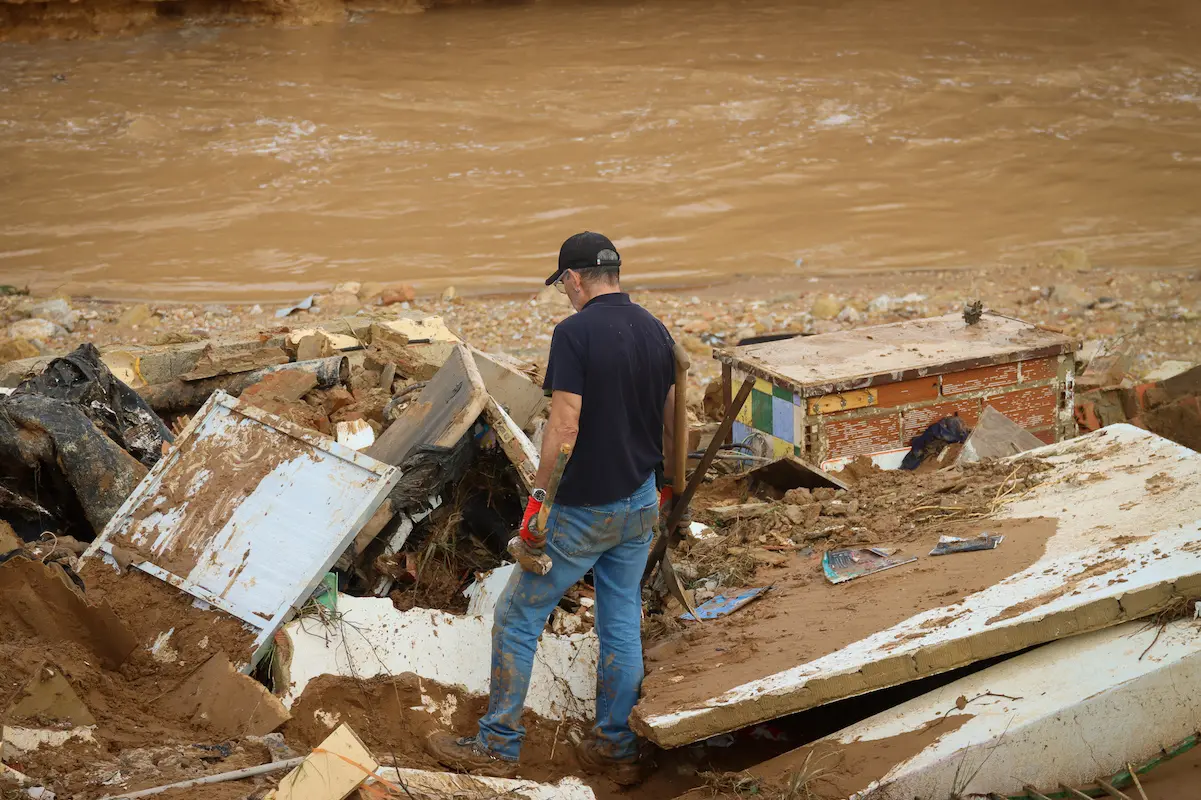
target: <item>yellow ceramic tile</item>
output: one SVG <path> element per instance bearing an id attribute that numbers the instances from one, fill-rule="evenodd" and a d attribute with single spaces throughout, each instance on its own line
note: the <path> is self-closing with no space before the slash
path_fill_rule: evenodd
<path id="1" fill-rule="evenodd" d="M 774 458 L 782 458 L 794 454 L 794 447 L 792 443 L 780 439 L 773 436 L 771 440 Z"/>
<path id="2" fill-rule="evenodd" d="M 754 389 L 770 396 L 773 394 L 773 387 L 771 383 L 761 378 L 755 378 Z"/>
<path id="3" fill-rule="evenodd" d="M 808 413 L 813 414 L 822 414 L 873 406 L 877 404 L 878 395 L 876 389 L 866 389 L 808 399 Z"/>

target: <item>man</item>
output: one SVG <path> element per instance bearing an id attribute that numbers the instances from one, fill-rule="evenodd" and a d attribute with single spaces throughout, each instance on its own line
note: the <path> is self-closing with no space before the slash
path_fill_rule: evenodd
<path id="1" fill-rule="evenodd" d="M 659 510 L 654 474 L 657 465 L 670 463 L 674 367 L 671 338 L 664 325 L 620 290 L 620 256 L 609 238 L 587 231 L 568 238 L 561 247 L 557 270 L 545 282 L 565 292 L 577 313 L 561 322 L 553 333 L 544 390 L 552 399 L 534 488 L 518 532 L 528 542 L 530 521 L 540 509 L 554 463 L 563 443 L 575 446 L 561 480 L 547 524 L 545 552 L 552 564 L 546 575 L 517 568 L 500 598 L 495 612 L 489 708 L 474 736 L 457 739 L 447 732 L 437 732 L 428 739 L 429 752 L 449 769 L 507 778 L 515 773 L 525 731 L 521 721 L 536 645 L 548 618 L 565 591 L 592 569 L 596 592 L 596 628 L 600 645 L 597 688 L 597 718 L 592 737 L 577 747 L 577 757 L 586 771 L 607 774 L 620 784 L 639 780 L 639 745 L 627 721 L 639 695 L 643 675 L 640 583 Z"/>

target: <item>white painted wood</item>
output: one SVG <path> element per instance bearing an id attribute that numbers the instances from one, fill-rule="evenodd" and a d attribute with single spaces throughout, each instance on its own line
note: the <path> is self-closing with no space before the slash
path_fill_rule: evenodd
<path id="1" fill-rule="evenodd" d="M 394 785 L 401 784 L 418 797 L 443 797 L 464 800 L 495 800 L 502 797 L 517 800 L 596 800 L 592 789 L 576 778 L 567 777 L 554 784 L 548 784 L 525 780 L 482 777 L 408 769 L 382 768 L 376 771 L 376 775 L 385 782 Z M 405 796 L 403 790 L 398 795 Z"/>
<path id="2" fill-rule="evenodd" d="M 1058 528 L 1047 544 L 1045 555 L 1025 570 L 963 600 L 953 620 L 923 629 L 923 623 L 948 617 L 947 607 L 934 608 L 815 660 L 744 684 L 717 697 L 701 698 L 673 712 L 646 717 L 634 710 L 656 741 L 683 745 L 672 731 L 686 722 L 690 741 L 729 731 L 723 709 L 739 705 L 743 723 L 771 718 L 753 716 L 757 701 L 768 695 L 797 696 L 795 711 L 807 708 L 802 691 L 810 681 L 861 671 L 886 658 L 904 655 L 916 657 L 923 649 L 954 642 L 966 643 L 987 632 L 1004 630 L 1107 600 L 1115 601 L 1115 613 L 1122 611 L 1122 599 L 1134 597 L 1137 592 L 1201 575 L 1201 454 L 1131 425 L 1122 424 L 1022 454 L 1015 458 L 1040 457 L 1055 466 L 1029 495 L 1004 507 L 1001 518 L 1057 517 Z M 1075 580 L 1074 589 L 1011 618 L 990 623 L 1001 611 L 1056 589 L 1080 572 L 1083 564 L 1112 560 L 1116 565 L 1087 578 Z M 1015 636 L 1008 652 L 1078 632 L 1069 618 L 1061 623 L 1064 627 Z M 1154 493 L 1148 481 L 1167 488 Z M 1119 614 L 1110 625 L 1124 621 Z"/>
<path id="3" fill-rule="evenodd" d="M 881 789 L 881 797 L 932 798 L 1021 793 L 1025 783 L 1052 794 L 1060 782 L 1079 787 L 1122 771 L 1127 763 L 1141 763 L 1201 729 L 1201 624 L 1192 619 L 1170 623 L 1156 641 L 1156 627 L 1135 622 L 1055 642 L 961 679 L 822 739 L 833 744 L 886 739 L 919 730 L 939 716 L 969 716 L 969 720 L 895 767 L 856 798 Z M 970 700 L 962 711 L 955 707 L 959 697 Z"/>
<path id="4" fill-rule="evenodd" d="M 461 686 L 472 695 L 487 695 L 490 677 L 492 616 L 458 616 L 437 610 L 421 609 L 399 612 L 388 598 L 355 597 L 341 594 L 337 597 L 338 619 L 328 625 L 314 618 L 297 619 L 283 628 L 293 647 L 290 668 L 291 688 L 282 700 L 289 709 L 311 680 L 324 673 L 365 678 L 409 672 L 447 686 Z M 527 706 L 548 719 L 590 719 L 594 712 L 598 642 L 594 632 L 564 636 L 547 632 L 542 635 L 535 659 Z M 335 715 L 337 709 L 325 709 Z"/>

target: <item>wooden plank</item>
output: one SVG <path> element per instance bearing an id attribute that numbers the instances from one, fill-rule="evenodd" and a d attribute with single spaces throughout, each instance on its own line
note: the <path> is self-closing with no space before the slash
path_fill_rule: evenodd
<path id="1" fill-rule="evenodd" d="M 342 724 L 328 737 L 297 767 L 282 780 L 277 788 L 267 795 L 268 800 L 343 800 L 379 769 L 379 765 L 363 743 L 347 725 Z"/>
<path id="2" fill-rule="evenodd" d="M 488 398 L 487 390 L 472 357 L 464 345 L 456 343 L 450 356 L 418 396 L 365 453 L 373 459 L 399 466 L 414 448 L 424 443 L 451 448 L 468 431 L 485 408 Z"/>

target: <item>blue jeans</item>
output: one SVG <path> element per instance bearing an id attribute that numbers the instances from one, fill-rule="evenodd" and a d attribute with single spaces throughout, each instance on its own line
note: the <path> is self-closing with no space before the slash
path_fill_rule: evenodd
<path id="1" fill-rule="evenodd" d="M 637 755 L 637 740 L 627 721 L 639 696 L 643 674 L 641 627 L 641 580 L 658 514 L 657 496 L 653 476 L 629 497 L 608 504 L 595 506 L 554 506 L 549 514 L 547 552 L 554 566 L 545 577 L 516 569 L 498 601 L 494 620 L 489 709 L 479 723 L 479 741 L 499 758 L 518 761 L 525 730 L 521 723 L 537 643 L 552 611 L 565 592 L 592 568 L 596 593 L 596 627 L 599 643 L 595 736 L 602 753 L 620 759 Z"/>

